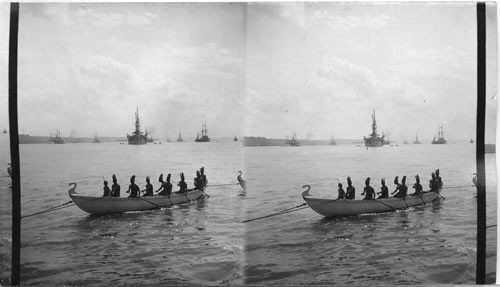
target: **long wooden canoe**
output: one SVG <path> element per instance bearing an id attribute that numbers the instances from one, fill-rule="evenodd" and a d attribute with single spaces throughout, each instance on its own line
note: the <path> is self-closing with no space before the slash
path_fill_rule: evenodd
<path id="1" fill-rule="evenodd" d="M 205 194 L 203 190 L 192 190 L 185 194 L 181 193 L 173 193 L 169 196 L 163 195 L 156 195 L 137 198 L 119 197 L 97 197 L 77 195 L 75 190 L 77 185 L 76 183 L 70 183 L 74 186 L 68 190 L 68 193 L 74 203 L 82 210 L 93 215 L 99 215 L 125 212 L 132 211 L 141 211 L 161 208 L 183 203 L 200 198 Z"/>
<path id="2" fill-rule="evenodd" d="M 309 194 L 310 186 L 305 184 L 303 188 L 308 188 L 301 194 L 310 208 L 319 214 L 328 217 L 339 217 L 356 215 L 370 213 L 378 213 L 398 210 L 399 209 L 406 209 L 413 206 L 424 205 L 440 198 L 439 192 L 426 192 L 418 196 L 410 195 L 404 198 L 393 198 L 366 200 L 327 199 L 314 198 Z"/>

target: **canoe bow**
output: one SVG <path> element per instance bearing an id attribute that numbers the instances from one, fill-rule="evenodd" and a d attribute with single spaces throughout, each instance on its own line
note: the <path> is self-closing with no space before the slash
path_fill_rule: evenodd
<path id="1" fill-rule="evenodd" d="M 308 189 L 304 191 L 303 190 L 302 195 L 305 200 L 306 195 L 308 197 L 312 196 L 309 193 L 309 192 L 311 188 L 311 186 L 309 185 L 303 185 L 303 188 L 307 188 Z"/>
<path id="2" fill-rule="evenodd" d="M 74 186 L 70 189 L 68 191 L 69 196 L 71 197 L 71 195 L 75 195 L 77 194 L 75 190 L 77 186 L 77 183 L 76 183 L 72 182 L 74 183 L 69 183 L 69 186 L 73 185 Z"/>

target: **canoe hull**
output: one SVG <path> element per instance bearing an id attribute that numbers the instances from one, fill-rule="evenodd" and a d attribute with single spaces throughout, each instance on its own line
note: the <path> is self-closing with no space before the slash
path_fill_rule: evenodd
<path id="1" fill-rule="evenodd" d="M 161 195 L 149 196 L 138 198 L 118 197 L 94 197 L 77 195 L 73 188 L 68 193 L 72 200 L 80 209 L 92 215 L 100 215 L 118 213 L 133 211 L 141 211 L 155 209 L 172 206 L 173 205 L 185 203 L 189 201 L 196 200 L 204 195 L 203 191 L 197 190 L 189 191 L 186 195 L 173 193 L 170 197 Z"/>
<path id="2" fill-rule="evenodd" d="M 387 212 L 402 209 L 406 209 L 413 206 L 423 205 L 439 199 L 439 193 L 435 192 L 429 192 L 425 193 L 420 196 L 408 196 L 404 198 L 393 198 L 370 200 L 349 200 L 343 199 L 337 200 L 313 198 L 309 195 L 308 191 L 304 191 L 302 195 L 309 207 L 319 214 L 328 217 L 340 217 L 371 213 L 376 213 Z"/>

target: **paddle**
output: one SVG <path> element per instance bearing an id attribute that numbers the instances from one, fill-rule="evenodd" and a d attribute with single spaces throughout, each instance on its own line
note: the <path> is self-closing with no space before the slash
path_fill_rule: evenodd
<path id="1" fill-rule="evenodd" d="M 162 206 L 156 204 L 148 200 L 143 198 L 144 197 L 136 197 L 147 202 L 157 207 L 157 208 L 161 208 Z"/>
<path id="2" fill-rule="evenodd" d="M 200 190 L 208 199 L 209 197 L 210 196 L 206 193 L 204 191 L 205 188 L 203 186 L 201 190 Z"/>
<path id="3" fill-rule="evenodd" d="M 396 208 L 393 207 L 383 202 L 376 199 L 372 199 L 375 201 L 386 206 L 390 208 L 394 211 L 396 211 Z"/>

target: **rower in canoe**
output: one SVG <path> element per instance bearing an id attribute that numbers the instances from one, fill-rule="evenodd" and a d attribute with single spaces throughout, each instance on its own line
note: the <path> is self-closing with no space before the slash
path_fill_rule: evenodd
<path id="1" fill-rule="evenodd" d="M 333 199 L 313 198 L 309 193 L 311 187 L 307 185 L 302 186 L 307 189 L 302 194 L 303 199 L 305 200 L 308 206 L 316 212 L 326 217 L 339 217 L 370 213 L 375 213 L 393 211 L 400 209 L 406 209 L 413 206 L 423 205 L 432 202 L 441 198 L 440 193 L 441 189 L 437 187 L 437 180 L 433 172 L 433 180 L 429 181 L 433 184 L 430 191 L 423 192 L 421 188 L 419 176 L 417 174 L 414 187 L 416 191 L 415 194 L 407 195 L 406 177 L 404 176 L 400 185 L 397 175 L 393 181 L 397 186 L 395 192 L 399 193 L 394 197 L 388 197 L 389 192 L 384 179 L 381 180 L 382 186 L 379 198 L 371 200 L 349 200 Z M 366 185 L 364 193 L 368 193 L 366 189 L 369 185 L 368 177 L 365 183 Z"/>
<path id="2" fill-rule="evenodd" d="M 155 209 L 176 205 L 203 198 L 204 194 L 203 190 L 196 190 L 190 191 L 184 194 L 173 194 L 169 196 L 159 195 L 144 197 L 112 197 L 86 196 L 78 195 L 75 190 L 78 185 L 75 183 L 71 183 L 72 188 L 68 192 L 69 195 L 74 203 L 82 210 L 92 215 L 98 215 L 118 213 L 133 211 L 139 211 Z"/>
<path id="3" fill-rule="evenodd" d="M 389 192 L 388 188 L 385 184 L 385 180 L 383 177 L 381 180 L 382 187 L 381 185 L 381 191 L 377 194 L 381 195 L 377 198 L 379 199 L 388 198 L 389 196 Z"/>
<path id="4" fill-rule="evenodd" d="M 153 186 L 150 182 L 150 178 L 148 175 L 146 178 L 146 182 L 147 182 L 145 190 L 143 190 L 141 191 L 145 194 L 142 196 L 153 196 Z"/>
<path id="5" fill-rule="evenodd" d="M 375 199 L 375 193 L 374 189 L 370 186 L 370 178 L 368 177 L 365 181 L 365 185 L 363 193 L 360 195 L 365 195 L 364 200 L 370 200 Z"/>
<path id="6" fill-rule="evenodd" d="M 420 179 L 418 173 L 415 177 L 416 182 L 413 186 L 413 187 L 415 190 L 415 192 L 411 195 L 420 195 L 423 191 L 422 185 L 420 183 Z"/>
<path id="7" fill-rule="evenodd" d="M 140 191 L 139 187 L 135 183 L 135 175 L 133 175 L 130 179 L 130 183 L 129 188 L 126 192 L 126 193 L 130 193 L 130 198 L 136 198 L 140 197 Z"/>
<path id="8" fill-rule="evenodd" d="M 355 189 L 352 185 L 352 182 L 350 177 L 348 175 L 347 179 L 348 187 L 347 185 L 346 192 L 346 199 L 350 199 L 354 200 L 355 198 Z"/>
<path id="9" fill-rule="evenodd" d="M 406 209 L 409 207 L 416 206 L 432 202 L 440 198 L 438 192 L 425 192 L 418 196 L 408 196 L 404 198 L 393 197 L 389 198 L 369 200 L 345 200 L 331 199 L 315 198 L 311 196 L 309 192 L 311 187 L 305 184 L 304 188 L 308 188 L 302 194 L 303 199 L 312 210 L 325 217 L 340 217 L 371 213 L 377 213 L 393 211 L 400 209 Z"/>

